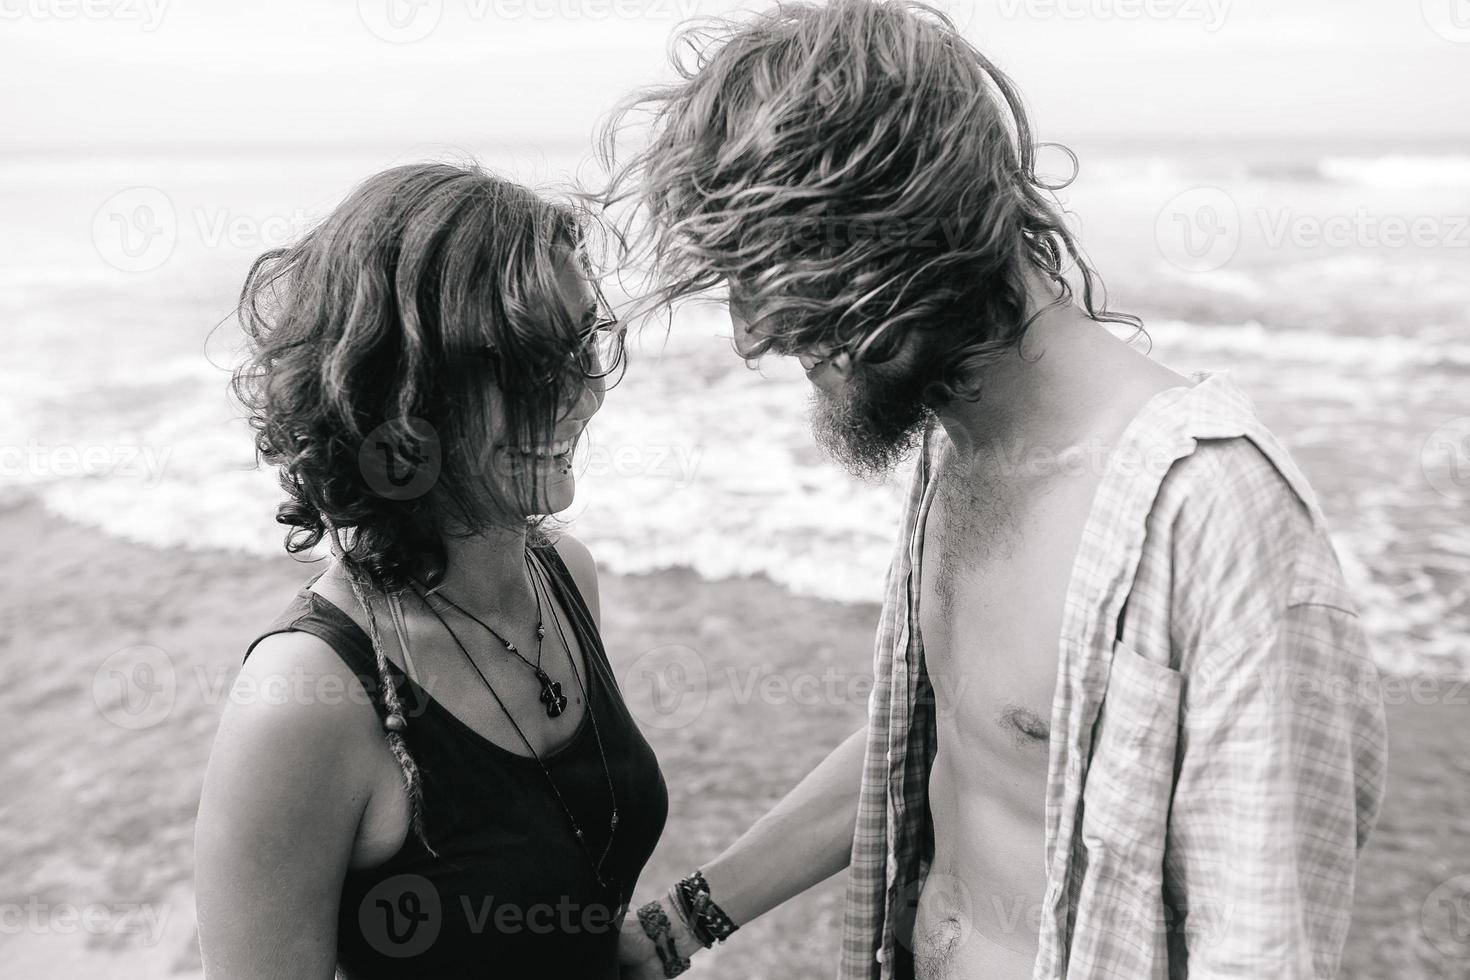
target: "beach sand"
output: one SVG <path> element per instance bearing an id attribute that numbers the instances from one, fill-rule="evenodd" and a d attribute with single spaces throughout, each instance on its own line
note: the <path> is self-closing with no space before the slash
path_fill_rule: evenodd
<path id="1" fill-rule="evenodd" d="M 0 710 L 14 722 L 0 806 L 0 924 L 6 976 L 136 978 L 199 975 L 191 889 L 192 828 L 202 774 L 221 708 L 246 642 L 272 619 L 313 570 L 285 559 L 268 560 L 218 552 L 163 550 L 107 537 L 19 502 L 0 512 L 0 538 L 7 543 L 0 625 Z M 876 608 L 799 598 L 759 578 L 707 583 L 689 573 L 671 572 L 602 580 L 605 640 L 628 697 L 663 765 L 672 801 L 667 832 L 643 878 L 639 897 L 712 856 L 781 796 L 864 718 Z M 1341 975 L 1350 980 L 1470 977 L 1470 876 L 1470 829 L 1470 688 L 1443 685 L 1388 707 L 1392 745 L 1390 797 L 1361 867 L 1357 907 Z M 701 956 L 690 976 L 747 980 L 831 977 L 840 926 L 843 876 L 839 875 Z M 119 701 L 119 675 L 154 693 L 148 700 Z M 137 673 L 138 662 L 155 666 L 152 676 Z"/>

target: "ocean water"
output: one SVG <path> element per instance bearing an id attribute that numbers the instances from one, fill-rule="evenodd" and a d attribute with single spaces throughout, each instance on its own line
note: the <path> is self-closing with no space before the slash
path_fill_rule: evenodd
<path id="1" fill-rule="evenodd" d="M 1394 672 L 1470 675 L 1470 146 L 1077 145 L 1082 171 L 1061 196 L 1117 307 L 1144 316 L 1153 355 L 1178 371 L 1228 371 L 1295 455 L 1320 497 L 1382 666 Z M 0 493 L 37 497 L 50 511 L 112 534 L 161 545 L 279 552 L 275 477 L 254 467 L 249 436 L 225 390 L 238 339 L 229 314 L 251 257 L 309 227 L 361 177 L 397 162 L 457 155 L 443 146 L 408 150 L 0 156 L 0 204 L 8 225 L 0 245 Z M 622 573 L 687 566 L 710 578 L 761 573 L 799 592 L 852 601 L 878 599 L 895 528 L 901 479 L 872 484 L 852 480 L 820 454 L 806 429 L 807 385 L 797 366 L 772 361 L 751 372 L 729 353 L 724 309 L 708 303 L 682 310 L 669 334 L 654 329 L 638 338 L 631 373 L 610 395 L 579 452 L 579 499 L 567 516 L 606 568 Z M 530 183 L 553 183 L 578 165 L 576 149 L 479 148 L 491 165 Z M 1043 162 L 1054 175 L 1067 172 L 1066 160 L 1049 152 Z"/>

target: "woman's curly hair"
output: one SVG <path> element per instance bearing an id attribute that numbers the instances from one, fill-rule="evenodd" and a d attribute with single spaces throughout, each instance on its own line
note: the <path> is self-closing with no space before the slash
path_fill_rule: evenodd
<path id="1" fill-rule="evenodd" d="M 474 167 L 428 164 L 392 168 L 365 181 L 319 225 L 294 245 L 266 252 L 255 261 L 244 284 L 238 310 L 249 356 L 233 377 L 233 390 L 246 408 L 260 459 L 277 466 L 287 498 L 278 512 L 292 553 L 310 550 L 326 536 L 336 538 L 345 560 L 385 590 L 401 589 L 413 580 L 433 583 L 444 571 L 446 535 L 527 524 L 525 500 L 535 500 L 535 487 L 525 487 L 512 501 L 489 470 L 496 423 L 503 441 L 548 442 L 564 397 L 579 380 L 548 371 L 547 365 L 564 365 L 579 336 L 581 311 L 567 309 L 558 286 L 558 270 L 583 241 L 585 214 Z M 484 354 L 493 344 L 500 369 L 521 397 L 501 397 Z"/>
<path id="2" fill-rule="evenodd" d="M 402 771 L 415 835 L 432 854 L 424 822 L 422 781 L 405 735 L 404 707 L 378 629 L 373 596 L 436 582 L 446 569 L 446 537 L 503 525 L 539 533 L 542 519 L 526 516 L 539 498 L 532 471 L 518 487 L 504 488 L 491 469 L 497 434 L 503 442 L 547 443 L 565 405 L 582 391 L 587 379 L 569 353 L 579 350 L 585 311 L 568 309 L 559 275 L 584 242 L 584 214 L 473 167 L 429 164 L 394 168 L 368 179 L 299 243 L 262 254 L 246 276 L 238 311 L 249 354 L 231 384 L 248 413 L 259 458 L 278 467 L 287 498 L 278 511 L 290 553 L 308 551 L 330 535 L 340 554 L 374 651 L 387 743 Z M 494 346 L 494 371 L 484 355 Z"/>
<path id="3" fill-rule="evenodd" d="M 832 0 L 826 4 L 784 3 L 747 21 L 698 23 L 677 36 L 671 58 L 681 80 L 636 94 L 618 107 L 603 127 L 599 153 L 611 176 L 598 201 L 616 212 L 624 264 L 644 268 L 654 284 L 641 301 L 652 310 L 723 285 L 738 296 L 765 339 L 747 353 L 793 353 L 840 347 L 871 363 L 889 359 L 911 330 L 936 331 L 939 359 L 931 392 L 938 400 L 979 395 L 971 370 L 1016 346 L 1040 310 L 1028 309 L 1028 277 L 1052 283 L 1057 305 L 1073 301 L 1069 272 L 1080 274 L 1082 302 L 1090 318 L 1139 325 L 1135 317 L 1107 312 L 1100 283 L 1065 224 L 1053 191 L 1036 173 L 1036 144 L 1015 85 L 937 10 L 902 0 Z M 622 153 L 636 129 L 643 134 L 631 153 Z"/>

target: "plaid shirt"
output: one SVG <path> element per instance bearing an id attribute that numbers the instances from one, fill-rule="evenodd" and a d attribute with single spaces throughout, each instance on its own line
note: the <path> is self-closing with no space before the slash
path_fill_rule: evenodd
<path id="1" fill-rule="evenodd" d="M 1351 913 L 1356 859 L 1376 818 L 1384 789 L 1386 742 L 1378 677 L 1314 498 L 1286 452 L 1257 420 L 1247 399 L 1224 376 L 1156 395 L 1130 424 L 1111 453 L 1082 535 L 1065 603 L 1053 707 L 1045 808 L 1045 888 L 1034 979 L 1212 977 L 1284 980 L 1335 976 Z M 839 980 L 895 977 L 895 944 L 911 941 L 895 928 L 925 879 L 928 776 L 936 745 L 934 705 L 918 633 L 919 553 L 945 435 L 938 428 L 925 439 L 890 569 L 877 641 L 867 749 L 845 915 Z"/>

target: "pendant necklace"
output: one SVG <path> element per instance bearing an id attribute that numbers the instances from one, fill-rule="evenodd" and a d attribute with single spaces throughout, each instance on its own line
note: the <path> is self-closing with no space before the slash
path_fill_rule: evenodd
<path id="1" fill-rule="evenodd" d="M 436 593 L 445 603 L 492 635 L 509 652 L 514 655 L 532 670 L 541 687 L 540 698 L 548 717 L 556 718 L 564 714 L 568 701 L 562 690 L 562 685 L 553 679 L 542 669 L 542 647 L 545 634 L 540 595 L 533 582 L 537 610 L 536 631 L 536 658 L 534 663 L 525 657 L 511 641 L 502 636 L 485 622 L 468 611 L 444 593 Z M 531 571 L 528 557 L 526 570 Z"/>
<path id="2" fill-rule="evenodd" d="M 589 864 L 599 887 L 616 900 L 618 921 L 626 912 L 623 896 L 615 880 L 603 874 L 602 868 L 610 852 L 620 820 L 620 813 L 603 742 L 594 710 L 553 606 L 552 613 L 554 623 L 568 655 L 568 661 L 582 694 L 597 746 L 611 805 L 607 841 L 600 856 L 594 857 L 581 828 L 545 763 L 461 640 L 439 611 L 428 600 L 428 596 L 421 591 L 416 593 L 430 613 L 436 618 L 478 676 L 542 772 L 553 795 L 566 817 L 578 844 Z M 538 611 L 540 607 L 540 591 L 537 576 L 532 572 L 532 585 L 537 594 Z M 560 698 L 560 706 L 552 717 L 559 715 L 566 706 L 565 696 L 560 696 L 558 684 L 555 692 Z M 441 595 L 450 606 L 460 609 L 453 601 Z M 501 639 L 495 631 L 480 623 L 490 633 Z M 544 631 L 538 628 L 538 641 Z M 471 620 L 480 621 L 465 613 Z"/>

